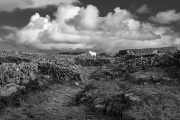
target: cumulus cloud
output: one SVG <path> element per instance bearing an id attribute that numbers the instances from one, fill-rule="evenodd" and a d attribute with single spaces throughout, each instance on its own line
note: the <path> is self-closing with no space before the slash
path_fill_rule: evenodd
<path id="1" fill-rule="evenodd" d="M 86 9 L 85 8 L 81 8 L 78 12 L 78 14 L 72 18 L 66 21 L 68 22 L 65 22 L 69 25 L 71 25 L 75 27 L 76 29 L 81 30 L 81 29 L 86 30 L 93 30 L 97 29 L 98 23 L 100 22 L 99 19 L 100 21 L 99 17 L 99 13 L 98 9 L 94 6 L 92 5 L 88 5 Z"/>
<path id="2" fill-rule="evenodd" d="M 124 9 L 120 9 L 119 7 L 115 8 L 113 12 L 108 13 L 106 17 L 99 17 L 99 11 L 96 7 L 92 5 L 88 5 L 87 8 L 81 8 L 76 6 L 68 5 L 63 5 L 58 7 L 58 11 L 54 14 L 56 18 L 52 21 L 48 15 L 46 17 L 42 17 L 37 13 L 30 18 L 30 22 L 24 27 L 20 29 L 14 29 L 10 27 L 3 27 L 12 31 L 9 35 L 5 36 L 2 40 L 5 42 L 20 46 L 25 46 L 37 49 L 46 50 L 70 50 L 83 49 L 81 50 L 91 49 L 96 51 L 115 52 L 121 49 L 134 48 L 156 47 L 165 46 L 171 45 L 170 39 L 173 39 L 169 34 L 163 35 L 172 29 L 165 27 L 157 27 L 151 24 L 138 21 L 135 16 L 128 11 Z M 178 40 L 174 41 L 173 44 L 176 44 Z"/>
<path id="3" fill-rule="evenodd" d="M 61 3 L 66 4 L 71 4 L 75 2 L 78 2 L 78 0 L 0 0 L 0 11 L 8 11 L 10 12 L 17 8 L 21 9 L 34 8 L 43 8 L 49 5 L 59 6 Z"/>
<path id="4" fill-rule="evenodd" d="M 149 9 L 148 6 L 145 4 L 143 5 L 135 11 L 137 12 L 135 13 L 140 13 L 140 14 L 152 12 L 151 11 L 150 7 Z"/>
<path id="5" fill-rule="evenodd" d="M 149 19 L 152 21 L 162 24 L 168 24 L 172 22 L 180 21 L 180 13 L 176 13 L 176 11 L 174 10 L 169 10 L 164 12 L 160 12 L 155 16 L 151 16 Z"/>

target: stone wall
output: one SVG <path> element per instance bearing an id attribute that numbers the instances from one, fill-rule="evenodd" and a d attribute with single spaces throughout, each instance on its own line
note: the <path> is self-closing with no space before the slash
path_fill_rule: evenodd
<path id="1" fill-rule="evenodd" d="M 54 80 L 59 83 L 78 82 L 82 81 L 81 80 L 81 77 L 79 73 L 74 71 L 68 67 L 61 67 L 57 65 L 50 63 L 40 63 L 39 62 L 38 67 L 39 72 L 43 74 L 44 75 L 48 75 L 52 77 L 53 79 Z"/>
<path id="2" fill-rule="evenodd" d="M 155 53 L 167 53 L 172 52 L 173 53 L 177 51 L 178 51 L 177 47 L 163 47 L 159 48 L 151 48 L 137 49 L 133 49 L 121 50 L 114 56 L 117 57 L 118 57 L 129 54 L 132 55 L 149 55 Z"/>
<path id="3" fill-rule="evenodd" d="M 36 64 L 32 63 L 23 63 L 19 64 L 13 63 L 2 63 L 4 64 L 0 65 L 0 72 L 1 70 L 0 77 L 0 83 L 1 81 L 0 85 L 2 86 L 9 83 L 14 83 L 19 84 L 23 82 L 23 80 L 29 79 L 33 79 L 34 81 L 36 74 L 37 76 L 38 69 Z"/>
<path id="4" fill-rule="evenodd" d="M 180 67 L 180 52 L 178 52 L 171 54 L 167 53 L 162 55 L 157 55 L 153 57 L 139 58 L 130 59 L 126 59 L 122 57 L 123 58 L 116 58 L 114 64 L 115 65 L 105 66 L 104 66 L 100 68 L 92 74 L 92 78 L 95 78 L 97 80 L 107 80 L 111 78 L 122 76 L 126 75 L 126 74 L 135 72 L 147 69 L 151 67 L 167 67 L 176 66 Z"/>
<path id="5" fill-rule="evenodd" d="M 87 52 L 79 52 L 67 51 L 61 51 L 63 52 L 59 52 L 59 54 L 64 55 L 80 55 L 85 53 Z"/>
<path id="6" fill-rule="evenodd" d="M 104 58 L 91 59 L 87 59 L 81 58 L 83 59 L 79 58 L 75 58 L 75 62 L 77 65 L 86 66 L 102 66 L 106 64 L 110 64 L 111 63 L 110 59 L 104 59 L 106 58 L 102 59 Z"/>
<path id="7" fill-rule="evenodd" d="M 18 64 L 14 63 L 3 63 L 0 67 L 0 107 L 4 104 L 13 102 L 16 98 L 20 97 L 22 93 L 25 93 L 30 92 L 36 89 L 38 90 L 43 89 L 49 86 L 49 84 L 54 83 L 79 85 L 81 81 L 81 77 L 76 67 L 70 66 L 72 67 L 64 67 L 51 63 L 45 62 L 33 63 L 35 62 L 31 62 L 29 63 L 22 63 Z M 12 102 L 7 102 L 7 101 L 11 101 Z"/>
<path id="8" fill-rule="evenodd" d="M 16 56 L 22 54 L 22 51 L 18 50 L 13 51 L 1 50 L 0 51 L 0 56 Z"/>
<path id="9" fill-rule="evenodd" d="M 1 103 L 0 107 L 1 107 L 5 104 L 11 104 L 11 102 L 15 101 L 14 98 L 19 95 L 24 91 L 25 92 L 28 88 L 29 87 L 33 87 L 33 85 L 37 85 L 37 86 L 39 85 L 35 83 L 36 81 L 37 75 L 38 77 L 38 72 L 37 65 L 33 63 L 22 63 L 18 64 L 14 63 L 2 63 L 4 64 L 0 65 L 0 97 Z M 34 83 L 36 84 L 33 84 Z"/>
<path id="10" fill-rule="evenodd" d="M 5 63 L 14 63 L 19 64 L 17 63 L 28 62 L 26 63 L 31 62 L 31 60 L 23 58 L 21 58 L 13 56 L 8 56 L 6 57 L 0 57 L 0 64 Z"/>

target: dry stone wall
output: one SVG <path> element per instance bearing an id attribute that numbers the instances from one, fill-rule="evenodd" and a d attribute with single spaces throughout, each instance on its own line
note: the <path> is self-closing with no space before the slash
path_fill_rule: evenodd
<path id="1" fill-rule="evenodd" d="M 124 76 L 129 73 L 133 73 L 139 71 L 147 69 L 151 67 L 167 67 L 176 66 L 180 67 L 180 52 L 176 52 L 172 54 L 167 53 L 162 55 L 157 55 L 153 57 L 139 58 L 132 59 L 118 58 L 115 59 L 114 65 L 111 65 L 111 67 L 108 67 L 104 66 L 100 68 L 92 74 L 92 78 L 95 78 L 97 80 L 109 80 L 107 79 L 121 76 Z"/>
<path id="2" fill-rule="evenodd" d="M 14 56 L 21 55 L 23 52 L 19 50 L 11 51 L 4 50 L 0 50 L 0 56 Z"/>
<path id="3" fill-rule="evenodd" d="M 39 62 L 38 67 L 39 72 L 43 74 L 44 75 L 48 75 L 52 77 L 56 82 L 61 83 L 75 82 L 79 82 L 81 81 L 81 77 L 80 74 L 76 72 L 69 68 L 65 67 L 61 67 L 57 65 L 49 63 L 40 63 Z"/>
<path id="4" fill-rule="evenodd" d="M 63 52 L 59 52 L 59 54 L 64 55 L 78 55 L 86 53 L 87 52 L 80 52 L 74 51 L 76 52 L 70 51 L 61 51 Z"/>
<path id="5" fill-rule="evenodd" d="M 177 51 L 178 51 L 177 47 L 163 47 L 159 48 L 151 48 L 137 49 L 133 49 L 121 50 L 114 56 L 117 57 L 123 56 L 128 54 L 131 55 L 142 55 L 140 56 L 144 55 L 144 56 L 152 54 L 153 55 L 155 53 L 173 53 Z"/>
<path id="6" fill-rule="evenodd" d="M 25 63 L 31 62 L 31 60 L 23 58 L 16 57 L 12 56 L 9 56 L 5 57 L 0 57 L 0 64 L 5 63 L 14 63 L 19 64 L 17 63 L 27 62 Z"/>
<path id="7" fill-rule="evenodd" d="M 86 66 L 101 66 L 106 64 L 110 64 L 112 62 L 108 59 L 103 59 L 99 58 L 95 59 L 85 59 L 81 58 L 83 59 L 79 58 L 75 58 L 75 62 L 77 65 Z"/>
<path id="8" fill-rule="evenodd" d="M 41 62 L 37 63 L 35 62 L 32 62 L 28 63 L 22 63 L 18 64 L 14 63 L 3 63 L 0 67 L 0 107 L 4 104 L 11 99 L 17 98 L 18 97 L 25 92 L 26 93 L 36 89 L 43 89 L 49 85 L 50 83 L 71 84 L 75 85 L 76 84 L 80 85 L 79 84 L 81 81 L 81 76 L 78 72 L 77 68 L 72 66 L 70 67 L 63 67 L 52 63 L 46 62 Z M 11 102 L 15 100 L 11 100 Z"/>

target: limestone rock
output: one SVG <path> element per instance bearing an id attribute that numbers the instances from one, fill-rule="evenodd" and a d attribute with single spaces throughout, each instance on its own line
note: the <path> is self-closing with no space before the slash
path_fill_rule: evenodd
<path id="1" fill-rule="evenodd" d="M 95 111 L 98 112 L 103 112 L 105 109 L 105 105 L 103 104 L 99 104 L 95 105 Z"/>
<path id="2" fill-rule="evenodd" d="M 36 78 L 35 73 L 34 75 L 34 71 L 33 73 L 31 70 L 30 75 L 31 80 L 35 80 Z"/>
<path id="3" fill-rule="evenodd" d="M 24 87 L 22 86 L 17 85 L 13 83 L 9 83 L 11 84 L 8 84 L 4 86 L 0 89 L 0 93 L 2 97 L 6 97 L 10 96 L 14 93 L 17 93 L 19 91 L 17 90 L 24 89 Z"/>
<path id="4" fill-rule="evenodd" d="M 25 85 L 29 83 L 29 80 L 27 79 L 25 79 L 21 81 L 21 84 Z"/>
<path id="5" fill-rule="evenodd" d="M 80 85 L 79 82 L 75 82 L 75 85 L 78 86 Z"/>
<path id="6" fill-rule="evenodd" d="M 9 78 L 8 80 L 7 78 L 7 83 L 16 83 L 16 79 L 14 78 Z"/>
<path id="7" fill-rule="evenodd" d="M 3 97 L 7 97 L 13 94 L 14 92 L 15 94 L 18 90 L 16 86 L 12 86 L 6 89 L 1 89 L 0 92 L 1 95 L 0 96 Z"/>

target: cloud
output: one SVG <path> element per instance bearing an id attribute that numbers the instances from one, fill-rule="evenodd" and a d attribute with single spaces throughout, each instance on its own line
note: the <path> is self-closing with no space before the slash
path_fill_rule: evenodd
<path id="1" fill-rule="evenodd" d="M 174 41 L 169 41 L 173 38 L 174 39 L 178 37 L 172 37 L 172 32 L 171 28 L 165 27 L 157 27 L 152 24 L 138 21 L 134 15 L 128 11 L 124 9 L 120 9 L 119 7 L 115 8 L 113 12 L 108 13 L 106 17 L 99 17 L 99 11 L 96 7 L 92 5 L 88 5 L 87 8 L 80 7 L 69 5 L 60 5 L 56 13 L 54 14 L 56 18 L 52 21 L 48 15 L 46 17 L 42 17 L 37 13 L 31 17 L 30 21 L 27 25 L 20 29 L 14 29 L 10 27 L 5 27 L 3 28 L 11 30 L 10 34 L 3 37 L 1 40 L 9 44 L 12 44 L 18 46 L 25 46 L 29 48 L 44 50 L 72 50 L 81 49 L 83 50 L 90 49 L 101 52 L 103 51 L 108 52 L 116 52 L 121 49 L 134 48 L 157 47 L 173 45 L 179 43 Z M 171 33 L 166 33 L 171 30 Z"/>
<path id="2" fill-rule="evenodd" d="M 151 11 L 150 7 L 149 9 L 148 6 L 145 4 L 143 5 L 139 8 L 136 10 L 136 13 L 142 14 L 145 13 L 150 13 Z"/>
<path id="3" fill-rule="evenodd" d="M 92 5 L 88 5 L 86 9 L 82 7 L 78 12 L 78 14 L 72 18 L 66 21 L 67 24 L 70 25 L 74 26 L 76 29 L 81 30 L 93 30 L 97 29 L 98 25 L 99 21 L 100 23 L 99 15 L 99 11 L 96 7 Z"/>
<path id="4" fill-rule="evenodd" d="M 3 27 L 2 25 L 0 29 L 6 30 L 9 31 L 17 31 L 18 29 L 18 28 L 5 25 L 3 25 Z"/>
<path id="5" fill-rule="evenodd" d="M 49 5 L 59 6 L 61 4 L 71 4 L 75 2 L 80 2 L 77 0 L 0 0 L 0 11 L 6 11 L 11 12 L 16 9 L 18 8 L 21 9 L 36 8 L 44 8 Z"/>
<path id="6" fill-rule="evenodd" d="M 180 13 L 176 13 L 176 11 L 174 10 L 169 10 L 164 12 L 160 12 L 155 16 L 151 16 L 149 19 L 154 22 L 156 22 L 162 24 L 169 24 L 173 22 L 180 21 Z"/>

